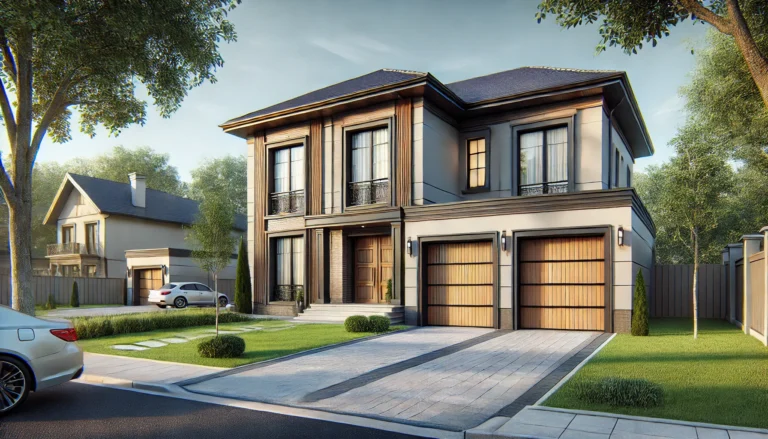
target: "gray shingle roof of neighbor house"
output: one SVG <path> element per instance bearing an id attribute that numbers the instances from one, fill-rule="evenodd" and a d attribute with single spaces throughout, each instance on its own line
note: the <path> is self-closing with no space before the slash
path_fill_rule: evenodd
<path id="1" fill-rule="evenodd" d="M 194 200 L 147 188 L 144 208 L 137 207 L 132 204 L 131 187 L 129 183 L 123 183 L 70 173 L 68 175 L 102 213 L 129 216 L 159 221 L 183 224 L 192 224 L 199 209 L 199 203 Z M 246 217 L 237 213 L 235 220 L 235 229 L 245 232 L 247 224 Z"/>

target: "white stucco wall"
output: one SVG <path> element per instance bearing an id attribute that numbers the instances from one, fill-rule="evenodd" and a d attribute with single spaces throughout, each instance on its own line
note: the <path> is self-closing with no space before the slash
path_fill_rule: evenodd
<path id="1" fill-rule="evenodd" d="M 420 129 L 414 129 L 414 141 L 419 138 L 420 148 L 414 148 L 414 168 L 420 171 L 414 175 L 413 184 L 413 194 L 414 204 L 431 204 L 457 201 L 461 200 L 461 180 L 455 177 L 459 174 L 459 156 L 458 133 L 457 129 L 439 117 L 427 108 L 418 106 L 421 122 Z"/>
<path id="2" fill-rule="evenodd" d="M 64 205 L 57 221 L 57 243 L 62 243 L 62 226 L 73 226 L 73 242 L 86 245 L 86 229 L 85 225 L 91 223 L 96 223 L 97 231 L 96 246 L 97 252 L 100 256 L 104 256 L 104 245 L 105 241 L 104 236 L 104 220 L 106 216 L 99 213 L 98 209 L 83 196 L 81 205 L 77 203 L 81 200 L 80 193 L 77 189 L 73 189 L 71 192 Z"/>

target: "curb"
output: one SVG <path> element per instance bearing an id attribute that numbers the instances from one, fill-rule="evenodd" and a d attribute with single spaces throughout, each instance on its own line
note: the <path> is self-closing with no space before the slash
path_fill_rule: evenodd
<path id="1" fill-rule="evenodd" d="M 154 392 L 165 393 L 176 393 L 175 385 L 159 383 L 135 381 L 119 378 L 89 374 L 84 373 L 78 380 L 88 383 L 97 384 L 101 384 L 107 386 L 123 388 L 130 388 Z"/>

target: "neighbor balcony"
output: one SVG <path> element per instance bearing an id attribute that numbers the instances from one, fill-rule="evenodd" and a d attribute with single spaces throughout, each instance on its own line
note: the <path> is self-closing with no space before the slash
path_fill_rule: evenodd
<path id="1" fill-rule="evenodd" d="M 97 256 L 98 252 L 96 248 L 79 243 L 63 243 L 49 244 L 47 247 L 47 256 L 51 257 L 52 256 L 81 255 L 90 255 Z"/>

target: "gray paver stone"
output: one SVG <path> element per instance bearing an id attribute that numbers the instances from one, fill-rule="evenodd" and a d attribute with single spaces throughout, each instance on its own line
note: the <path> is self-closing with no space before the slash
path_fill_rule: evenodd
<path id="1" fill-rule="evenodd" d="M 695 427 L 663 423 L 619 419 L 615 427 L 614 432 L 619 431 L 646 435 L 668 437 L 684 439 L 698 439 Z"/>
<path id="2" fill-rule="evenodd" d="M 495 432 L 495 436 L 503 436 L 512 437 L 527 436 L 545 439 L 552 438 L 558 438 L 563 433 L 564 429 L 562 428 L 550 427 L 520 423 L 513 421 L 509 421 Z"/>
<path id="3" fill-rule="evenodd" d="M 573 420 L 568 427 L 568 430 L 576 430 L 595 433 L 610 434 L 613 430 L 617 422 L 616 418 L 609 417 L 582 415 L 577 415 Z"/>

